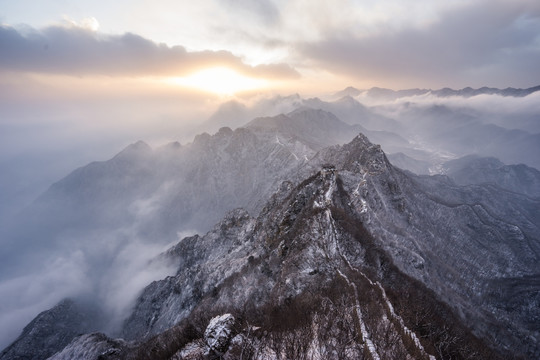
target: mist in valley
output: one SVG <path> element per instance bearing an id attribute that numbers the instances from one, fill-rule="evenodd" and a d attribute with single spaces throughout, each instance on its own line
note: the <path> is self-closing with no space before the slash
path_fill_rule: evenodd
<path id="1" fill-rule="evenodd" d="M 313 157 L 321 147 L 346 143 L 358 133 L 365 133 L 374 143 L 379 143 L 395 165 L 420 174 L 445 174 L 450 161 L 469 155 L 498 158 L 507 165 L 526 164 L 535 175 L 540 152 L 539 133 L 535 132 L 540 114 L 540 91 L 521 97 L 482 95 L 471 97 L 441 97 L 430 94 L 397 98 L 390 101 L 369 95 L 367 91 L 359 91 L 357 95 L 338 98 L 333 94 L 304 98 L 297 94 L 286 96 L 258 96 L 247 99 L 238 98 L 216 105 L 213 113 L 204 118 L 193 116 L 182 124 L 188 131 L 178 130 L 172 133 L 182 135 L 181 141 L 158 128 L 153 132 L 153 120 L 142 121 L 126 133 L 109 134 L 105 141 L 96 134 L 89 136 L 86 128 L 71 130 L 69 139 L 60 131 L 31 145 L 24 141 L 17 146 L 35 149 L 48 146 L 45 141 L 55 143 L 59 153 L 45 153 L 46 163 L 67 165 L 44 169 L 34 165 L 32 156 L 20 158 L 16 165 L 4 162 L 5 174 L 18 175 L 21 168 L 30 167 L 43 188 L 47 180 L 56 176 L 55 184 L 38 196 L 21 193 L 20 210 L 3 226 L 0 295 L 5 299 L 0 316 L 2 345 L 7 346 L 33 317 L 65 298 L 82 299 L 99 307 L 108 320 L 100 324 L 100 329 L 114 334 L 121 326 L 142 289 L 150 282 L 175 273 L 175 266 L 151 260 L 187 235 L 198 233 L 202 235 L 227 211 L 239 206 L 248 208 L 255 217 L 259 208 L 249 205 L 253 199 L 244 197 L 237 201 L 215 201 L 238 187 L 237 173 L 230 177 L 218 164 L 223 153 L 206 148 L 200 134 L 194 141 L 185 134 L 206 133 L 215 138 L 219 128 L 253 128 L 249 121 L 265 116 L 293 116 L 294 112 L 309 109 L 336 114 L 335 121 L 342 123 L 339 136 L 316 135 L 320 145 L 301 155 Z M 203 180 L 185 175 L 199 163 L 208 174 L 204 176 L 232 183 L 206 187 Z M 271 142 L 280 142 L 280 136 L 301 136 L 312 131 L 309 118 L 297 134 L 280 132 Z M 152 145 L 135 143 L 113 157 L 117 143 L 148 139 Z M 62 180 L 66 168 L 76 162 L 81 167 Z M 86 164 L 88 155 L 102 153 L 102 161 Z M 540 196 L 538 184 L 533 184 L 529 196 Z M 247 180 L 263 182 L 264 175 L 255 174 Z M 32 134 L 29 127 L 26 136 L 31 139 L 40 138 L 39 134 Z M 194 208 L 195 197 L 205 199 Z M 9 196 L 9 182 L 3 188 Z M 75 138 L 84 134 L 84 142 Z M 219 166 L 216 173 L 211 166 Z"/>

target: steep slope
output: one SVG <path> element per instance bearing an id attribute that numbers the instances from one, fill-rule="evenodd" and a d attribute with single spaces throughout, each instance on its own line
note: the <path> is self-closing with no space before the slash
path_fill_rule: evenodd
<path id="1" fill-rule="evenodd" d="M 20 336 L 15 342 L 0 353 L 0 359 L 6 360 L 27 359 L 45 359 L 67 346 L 76 335 L 93 331 L 99 328 L 102 324 L 103 319 L 100 319 L 100 313 L 96 308 L 83 306 L 78 302 L 71 300 L 63 300 L 53 308 L 40 314 L 30 323 L 25 328 Z"/>
<path id="2" fill-rule="evenodd" d="M 277 131 L 268 136 L 242 128 L 235 131 L 224 128 L 214 135 L 203 134 L 196 137 L 193 143 L 183 146 L 176 143 L 154 150 L 142 142 L 131 145 L 111 160 L 93 163 L 76 170 L 67 177 L 56 183 L 15 221 L 9 229 L 4 229 L 3 238 L 7 240 L 2 259 L 4 265 L 14 264 L 23 243 L 28 249 L 48 251 L 70 239 L 80 242 L 90 232 L 109 233 L 118 229 L 129 229 L 130 233 L 145 237 L 151 237 L 165 243 L 175 240 L 177 232 L 198 230 L 206 231 L 228 210 L 242 205 L 250 211 L 257 211 L 282 177 L 315 153 L 310 146 Z"/>
<path id="3" fill-rule="evenodd" d="M 62 360 L 85 359 L 112 360 L 123 359 L 123 353 L 131 350 L 130 345 L 121 339 L 113 340 L 101 333 L 92 333 L 78 336 L 75 340 L 59 352 L 48 358 L 51 360 Z"/>

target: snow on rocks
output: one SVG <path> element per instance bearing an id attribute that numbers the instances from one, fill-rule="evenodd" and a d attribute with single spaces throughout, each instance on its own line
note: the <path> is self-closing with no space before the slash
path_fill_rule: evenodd
<path id="1" fill-rule="evenodd" d="M 208 354 L 213 353 L 222 354 L 226 352 L 230 341 L 233 335 L 232 330 L 235 320 L 234 316 L 228 313 L 212 318 L 210 321 L 204 333 L 204 338 L 206 345 L 206 353 Z"/>
<path id="2" fill-rule="evenodd" d="M 335 189 L 336 174 L 336 170 L 334 166 L 330 165 L 324 165 L 320 172 L 322 178 L 324 181 L 324 185 L 323 187 L 325 190 L 323 195 L 318 197 L 314 202 L 314 208 L 325 208 L 331 205 L 332 201 L 332 196 Z"/>
<path id="3" fill-rule="evenodd" d="M 51 360 L 66 360 L 77 359 L 81 360 L 100 359 L 111 359 L 118 358 L 129 345 L 121 339 L 114 340 L 101 333 L 93 333 L 82 335 L 76 338 L 67 346 L 61 351 L 48 358 Z"/>

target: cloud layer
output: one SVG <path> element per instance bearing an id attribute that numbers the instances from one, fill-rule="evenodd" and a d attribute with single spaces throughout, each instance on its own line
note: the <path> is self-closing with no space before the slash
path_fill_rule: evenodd
<path id="1" fill-rule="evenodd" d="M 246 65 L 240 58 L 227 51 L 206 51 L 190 52 L 181 46 L 170 47 L 164 44 L 159 44 L 132 33 L 126 33 L 122 35 L 104 35 L 91 30 L 86 27 L 72 26 L 50 26 L 40 30 L 20 31 L 12 27 L 0 26 L 0 47 L 2 51 L 0 58 L 0 67 L 4 70 L 75 75 L 166 76 L 182 76 L 201 69 L 222 66 L 230 68 L 248 76 L 272 78 L 297 78 L 300 74 L 286 64 L 267 64 L 255 66 Z"/>
<path id="2" fill-rule="evenodd" d="M 368 79 L 374 82 L 413 84 L 419 86 L 436 84 L 459 87 L 465 85 L 481 86 L 488 85 L 502 86 L 516 84 L 526 87 L 540 82 L 540 73 L 537 68 L 540 61 L 540 3 L 526 1 L 508 2 L 497 1 L 493 2 L 480 2 L 470 6 L 457 8 L 443 13 L 441 19 L 422 27 L 410 27 L 397 31 L 386 31 L 371 36 L 347 31 L 340 33 L 329 34 L 326 38 L 316 42 L 307 42 L 300 47 L 301 55 L 311 59 L 320 67 L 351 76 L 357 79 Z"/>
<path id="3" fill-rule="evenodd" d="M 82 75 L 94 74 L 117 75 L 160 75 L 181 76 L 205 67 L 228 66 L 248 76 L 297 80 L 300 71 L 304 77 L 330 73 L 355 86 L 420 87 L 438 88 L 448 86 L 459 88 L 467 86 L 530 87 L 540 83 L 540 72 L 536 69 L 540 59 L 540 2 L 531 0 L 416 1 L 412 3 L 392 0 L 374 2 L 282 0 L 230 1 L 202 0 L 195 5 L 182 5 L 168 0 L 150 8 L 142 2 L 134 0 L 128 9 L 130 16 L 112 15 L 99 3 L 81 5 L 97 17 L 90 22 L 67 22 L 69 26 L 49 26 L 38 30 L 4 26 L 0 28 L 0 69 Z M 98 20 L 105 33 L 96 32 Z M 105 35 L 109 33 L 123 33 L 123 35 Z"/>
<path id="4" fill-rule="evenodd" d="M 393 83 L 417 86 L 466 86 L 482 86 L 489 85 L 505 87 L 515 84 L 525 87 L 540 83 L 540 73 L 537 68 L 540 61 L 540 3 L 529 1 L 506 2 L 502 1 L 480 1 L 440 13 L 438 19 L 423 26 L 409 26 L 397 31 L 393 29 L 378 32 L 372 35 L 343 29 L 330 33 L 319 41 L 305 42 L 298 47 L 301 56 L 312 60 L 317 67 L 350 76 L 356 79 L 367 79 L 374 83 Z"/>

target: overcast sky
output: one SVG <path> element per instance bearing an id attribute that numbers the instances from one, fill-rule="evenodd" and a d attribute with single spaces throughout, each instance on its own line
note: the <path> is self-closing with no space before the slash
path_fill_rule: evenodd
<path id="1" fill-rule="evenodd" d="M 330 79 L 345 86 L 428 87 L 497 86 L 531 87 L 540 84 L 540 2 L 533 0 L 460 0 L 368 1 L 336 0 L 330 1 L 308 0 L 211 0 L 189 1 L 163 0 L 156 2 L 139 0 L 107 2 L 103 1 L 29 0 L 1 0 L 0 20 L 3 25 L 0 36 L 0 65 L 2 70 L 48 74 L 128 76 L 182 76 L 199 69 L 221 65 L 234 69 L 248 76 L 284 80 L 292 89 L 299 80 L 320 80 L 319 88 Z"/>

